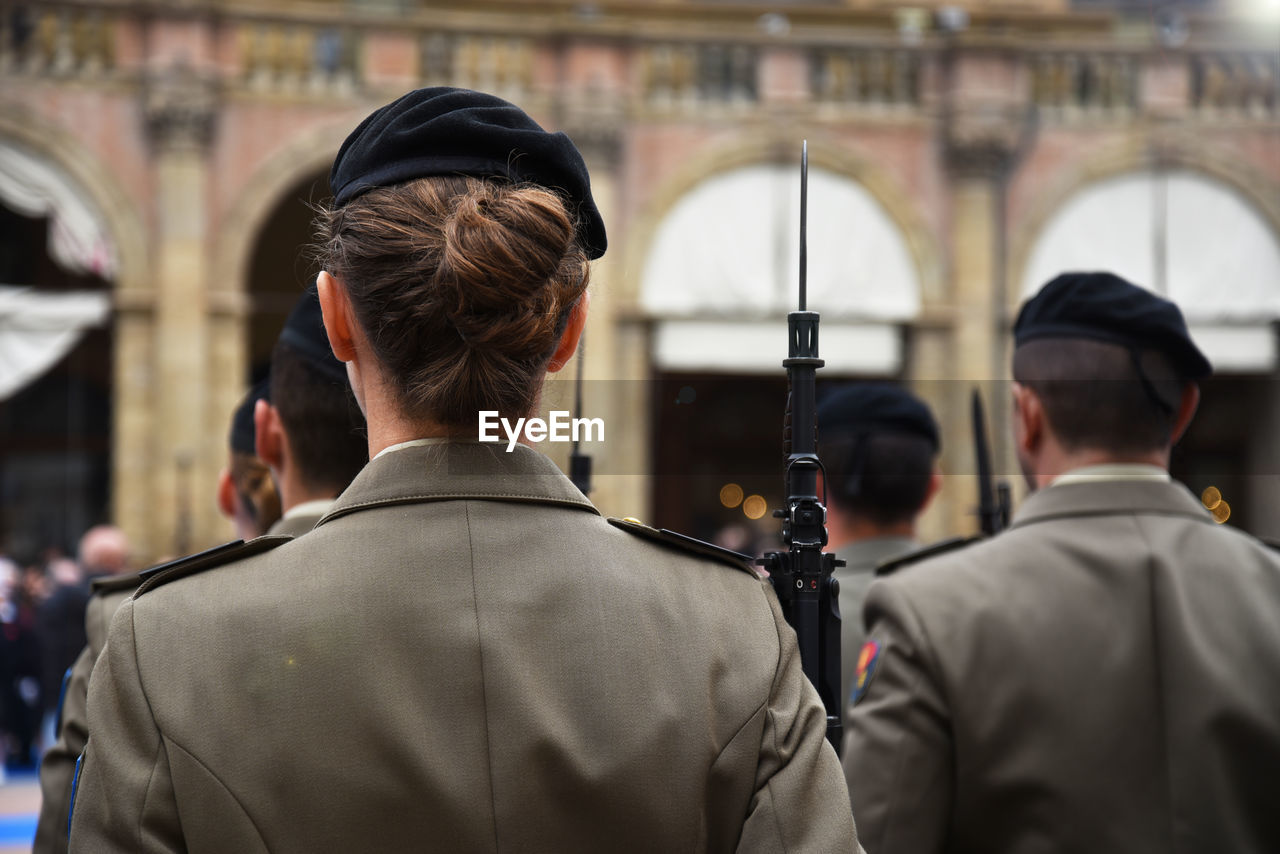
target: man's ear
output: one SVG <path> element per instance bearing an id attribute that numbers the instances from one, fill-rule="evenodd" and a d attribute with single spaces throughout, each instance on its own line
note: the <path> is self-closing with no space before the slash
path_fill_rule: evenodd
<path id="1" fill-rule="evenodd" d="M 920 507 L 918 512 L 922 513 L 927 510 L 932 501 L 941 490 L 943 481 L 940 468 L 936 464 L 930 475 L 929 482 L 926 491 L 925 497 Z"/>
<path id="2" fill-rule="evenodd" d="M 255 402 L 254 413 L 255 435 L 255 453 L 272 471 L 279 471 L 284 457 L 285 436 L 278 412 L 267 400 L 260 399 Z"/>
<path id="3" fill-rule="evenodd" d="M 1185 433 L 1198 408 L 1200 400 L 1200 393 L 1197 383 L 1189 382 L 1183 386 L 1179 407 L 1171 433 L 1171 446 L 1177 443 Z"/>
<path id="4" fill-rule="evenodd" d="M 235 489 L 232 481 L 230 469 L 224 466 L 219 472 L 216 497 L 219 510 L 228 520 L 236 521 L 236 514 Z"/>
<path id="5" fill-rule="evenodd" d="M 584 291 L 571 310 L 567 324 L 555 351 L 548 365 L 548 372 L 558 372 L 571 359 L 577 350 L 578 344 L 585 327 L 590 298 L 588 291 Z"/>
<path id="6" fill-rule="evenodd" d="M 1015 442 L 1019 450 L 1025 453 L 1033 452 L 1039 447 L 1044 437 L 1045 423 L 1043 405 L 1033 390 L 1015 381 L 1012 385 L 1014 429 Z"/>
<path id="7" fill-rule="evenodd" d="M 353 329 L 355 324 L 354 312 L 344 288 L 339 281 L 326 271 L 321 271 L 317 277 L 317 291 L 322 312 L 323 321 L 332 351 L 338 360 L 345 362 L 351 361 L 355 354 Z"/>

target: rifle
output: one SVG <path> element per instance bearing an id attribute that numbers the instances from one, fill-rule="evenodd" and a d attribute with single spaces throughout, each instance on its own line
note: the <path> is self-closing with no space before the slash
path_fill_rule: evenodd
<path id="1" fill-rule="evenodd" d="M 1004 480 L 994 484 L 983 403 L 979 391 L 974 388 L 971 397 L 971 410 L 978 480 L 978 513 L 982 534 L 990 538 L 1009 526 L 1011 495 L 1009 484 Z"/>
<path id="2" fill-rule="evenodd" d="M 788 313 L 788 358 L 784 360 L 789 388 L 784 426 L 786 507 L 772 514 L 781 520 L 781 538 L 786 550 L 767 553 L 757 562 L 767 569 L 785 617 L 796 633 L 804 673 L 817 689 L 827 714 L 827 737 L 839 754 L 842 746 L 839 583 L 832 575 L 835 567 L 844 563 L 822 549 L 827 543 L 825 496 L 821 501 L 817 494 L 817 476 L 823 469 L 817 455 L 815 370 L 825 364 L 818 356 L 819 313 L 806 310 L 807 264 L 807 140 L 802 146 L 800 220 L 799 310 Z"/>
<path id="3" fill-rule="evenodd" d="M 573 484 L 585 495 L 589 495 L 591 488 L 592 460 L 590 456 L 580 452 L 580 443 L 576 428 L 573 433 L 572 447 L 569 459 L 569 477 Z M 581 417 L 582 412 L 583 363 L 585 359 L 585 345 L 586 335 L 584 330 L 579 340 L 575 387 L 575 417 Z"/>

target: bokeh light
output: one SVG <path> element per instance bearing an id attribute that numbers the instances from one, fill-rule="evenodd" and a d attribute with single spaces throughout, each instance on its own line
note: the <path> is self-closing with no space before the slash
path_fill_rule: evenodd
<path id="1" fill-rule="evenodd" d="M 767 503 L 762 496 L 753 494 L 744 501 L 742 506 L 744 514 L 749 518 L 753 520 L 762 518 L 768 510 Z"/>
<path id="2" fill-rule="evenodd" d="M 1220 490 L 1214 486 L 1209 486 L 1202 492 L 1201 499 L 1204 506 L 1212 512 L 1223 500 Z"/>
<path id="3" fill-rule="evenodd" d="M 744 495 L 743 489 L 737 483 L 727 483 L 721 489 L 719 495 L 722 505 L 727 508 L 733 508 L 742 503 Z"/>

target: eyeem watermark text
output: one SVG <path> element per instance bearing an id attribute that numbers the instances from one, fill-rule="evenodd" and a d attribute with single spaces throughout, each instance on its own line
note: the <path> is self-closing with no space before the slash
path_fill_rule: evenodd
<path id="1" fill-rule="evenodd" d="M 568 411 L 551 410 L 549 420 L 538 418 L 517 418 L 514 423 L 494 410 L 479 411 L 478 432 L 479 442 L 500 443 L 504 438 L 497 433 L 499 426 L 505 434 L 508 452 L 512 452 L 522 434 L 535 443 L 546 441 L 556 442 L 605 441 L 605 426 L 602 418 L 571 418 Z"/>

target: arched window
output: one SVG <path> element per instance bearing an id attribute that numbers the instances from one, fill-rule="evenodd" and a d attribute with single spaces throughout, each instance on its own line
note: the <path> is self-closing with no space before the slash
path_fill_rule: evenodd
<path id="1" fill-rule="evenodd" d="M 653 355 L 659 368 L 713 370 L 747 373 L 777 370 L 786 348 L 785 316 L 797 307 L 799 227 L 799 170 L 791 166 L 753 165 L 714 176 L 694 187 L 670 211 L 659 226 L 645 263 L 641 287 L 641 306 L 657 321 Z M 856 182 L 825 169 L 810 168 L 808 202 L 808 307 L 822 313 L 822 352 L 830 372 L 889 375 L 899 372 L 902 363 L 900 326 L 917 316 L 920 306 L 920 287 L 911 254 L 898 226 L 869 192 Z"/>
<path id="2" fill-rule="evenodd" d="M 1131 172 L 1094 183 L 1072 197 L 1049 220 L 1033 248 L 1023 277 L 1022 294 L 1028 297 L 1057 273 L 1069 270 L 1108 270 L 1172 299 L 1182 308 L 1197 342 L 1219 371 L 1267 372 L 1277 365 L 1276 340 L 1270 325 L 1280 318 L 1280 240 L 1268 222 L 1242 195 L 1221 182 L 1187 169 Z"/>

